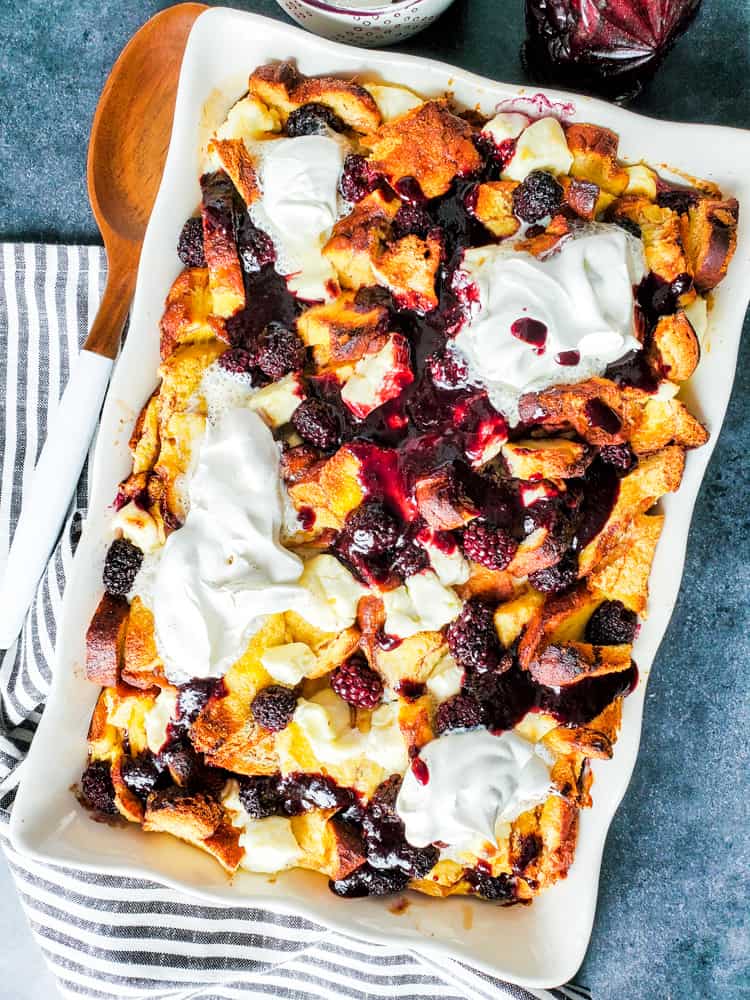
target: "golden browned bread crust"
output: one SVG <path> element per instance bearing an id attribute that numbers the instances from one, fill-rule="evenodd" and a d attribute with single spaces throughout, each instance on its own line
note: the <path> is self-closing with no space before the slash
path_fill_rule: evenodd
<path id="1" fill-rule="evenodd" d="M 86 675 L 89 680 L 102 686 L 114 686 L 118 680 L 123 647 L 125 639 L 129 606 L 127 600 L 105 593 L 101 599 L 88 628 L 86 636 Z"/>
<path id="2" fill-rule="evenodd" d="M 380 171 L 395 185 L 405 178 L 414 178 L 426 198 L 434 198 L 447 192 L 454 178 L 470 174 L 479 168 L 481 159 L 472 139 L 472 130 L 468 123 L 451 112 L 445 101 L 428 101 L 390 123 L 385 124 L 364 140 L 371 150 L 371 161 L 374 168 Z"/>

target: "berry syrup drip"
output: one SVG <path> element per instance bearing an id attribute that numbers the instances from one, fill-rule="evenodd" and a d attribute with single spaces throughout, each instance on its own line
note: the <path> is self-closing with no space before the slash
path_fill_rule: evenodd
<path id="1" fill-rule="evenodd" d="M 410 767 L 418 783 L 424 786 L 429 783 L 429 770 L 425 761 L 421 757 L 417 756 L 413 758 Z"/>
<path id="2" fill-rule="evenodd" d="M 575 366 L 579 364 L 580 360 L 580 352 L 576 350 L 565 350 L 555 355 L 555 362 L 562 366 Z"/>
<path id="3" fill-rule="evenodd" d="M 617 434 L 620 430 L 622 426 L 621 420 L 615 412 L 598 398 L 594 398 L 587 401 L 585 408 L 585 413 L 591 427 L 594 428 L 599 428 L 612 435 Z"/>
<path id="4" fill-rule="evenodd" d="M 583 482 L 583 499 L 580 509 L 575 541 L 573 546 L 575 550 L 580 551 L 601 531 L 615 504 L 619 495 L 620 481 L 615 466 L 596 460 L 589 468 Z"/>
<path id="5" fill-rule="evenodd" d="M 535 319 L 523 317 L 518 319 L 511 324 L 510 329 L 511 334 L 519 340 L 533 347 L 537 355 L 544 355 L 548 331 L 545 324 Z"/>
<path id="6" fill-rule="evenodd" d="M 538 683 L 515 662 L 511 669 L 500 675 L 493 675 L 491 689 L 486 687 L 482 701 L 488 728 L 497 733 L 513 729 L 530 710 L 552 714 L 561 724 L 575 726 L 587 724 L 617 698 L 630 694 L 637 684 L 638 670 L 634 663 L 626 670 L 585 679 L 558 689 L 547 687 Z"/>
<path id="7" fill-rule="evenodd" d="M 265 328 L 274 320 L 288 328 L 292 327 L 301 310 L 301 306 L 289 290 L 285 279 L 276 272 L 272 264 L 265 264 L 260 269 L 243 273 L 247 307 L 226 321 L 226 329 L 231 347 L 244 349 L 252 352 Z"/>
<path id="8" fill-rule="evenodd" d="M 658 383 L 653 373 L 646 362 L 644 350 L 630 352 L 620 359 L 607 367 L 604 376 L 621 386 L 631 386 L 649 393 L 655 393 L 658 387 Z"/>

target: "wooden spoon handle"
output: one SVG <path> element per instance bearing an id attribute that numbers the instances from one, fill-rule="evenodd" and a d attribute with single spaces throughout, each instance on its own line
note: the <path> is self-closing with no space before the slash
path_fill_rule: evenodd
<path id="1" fill-rule="evenodd" d="M 122 333 L 134 293 L 138 259 L 138 253 L 119 252 L 115 255 L 108 252 L 108 274 L 106 286 L 95 318 L 84 345 L 85 349 L 111 359 L 116 358 Z"/>

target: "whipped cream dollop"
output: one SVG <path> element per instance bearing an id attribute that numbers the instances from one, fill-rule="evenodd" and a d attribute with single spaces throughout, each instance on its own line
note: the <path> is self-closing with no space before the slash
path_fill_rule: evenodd
<path id="1" fill-rule="evenodd" d="M 458 849 L 473 845 L 479 840 L 495 843 L 498 824 L 512 821 L 525 811 L 543 802 L 553 791 L 549 767 L 534 745 L 510 731 L 497 736 L 484 729 L 449 732 L 425 745 L 418 754 L 428 770 L 426 783 L 421 783 L 410 768 L 406 773 L 396 801 L 396 811 L 404 822 L 406 839 L 415 847 L 423 847 L 438 841 Z"/>
<path id="2" fill-rule="evenodd" d="M 177 685 L 195 677 L 217 677 L 223 675 L 244 650 L 251 635 L 259 628 L 265 615 L 309 604 L 310 594 L 297 583 L 303 571 L 302 561 L 278 541 L 283 516 L 278 447 L 262 418 L 250 410 L 239 406 L 224 413 L 216 424 L 208 423 L 189 485 L 189 511 L 184 525 L 170 535 L 162 549 L 145 559 L 134 588 L 154 614 L 156 642 L 169 679 Z"/>
<path id="3" fill-rule="evenodd" d="M 635 335 L 634 288 L 646 272 L 642 242 L 617 226 L 596 225 L 563 240 L 558 250 L 539 258 L 506 244 L 470 249 L 465 252 L 459 278 L 471 287 L 476 301 L 470 318 L 457 335 L 452 346 L 466 361 L 471 379 L 486 387 L 493 406 L 516 423 L 518 398 L 526 391 L 556 383 L 576 382 L 603 373 L 607 365 L 642 346 Z"/>
<path id="4" fill-rule="evenodd" d="M 338 191 L 338 184 L 349 145 L 343 137 L 331 133 L 326 135 L 310 135 L 293 138 L 281 138 L 251 143 L 251 154 L 254 158 L 262 196 L 250 208 L 250 215 L 256 225 L 271 236 L 277 252 L 276 270 L 288 277 L 288 286 L 298 297 L 307 301 L 326 300 L 332 298 L 331 287 L 335 287 L 335 271 L 321 251 L 334 225 L 346 206 Z"/>

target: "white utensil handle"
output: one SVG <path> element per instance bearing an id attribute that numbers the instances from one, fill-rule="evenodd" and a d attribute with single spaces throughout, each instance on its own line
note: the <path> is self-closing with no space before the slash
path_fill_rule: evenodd
<path id="1" fill-rule="evenodd" d="M 113 360 L 83 349 L 78 358 L 57 409 L 52 418 L 47 437 L 23 503 L 21 513 L 11 545 L 0 589 L 0 650 L 9 648 L 19 633 L 34 596 L 37 585 L 57 540 L 96 427 L 112 368 Z"/>

